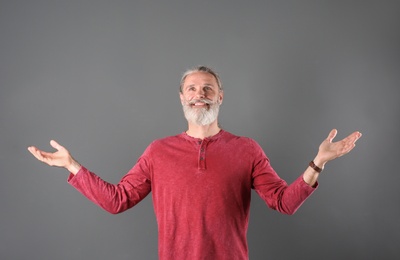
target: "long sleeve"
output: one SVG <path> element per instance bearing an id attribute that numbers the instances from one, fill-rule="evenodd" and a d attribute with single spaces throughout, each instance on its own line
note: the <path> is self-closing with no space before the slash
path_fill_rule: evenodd
<path id="1" fill-rule="evenodd" d="M 145 160 L 139 159 L 138 163 L 124 176 L 118 184 L 112 184 L 105 181 L 95 174 L 83 167 L 80 170 L 76 175 L 70 175 L 68 179 L 69 183 L 90 200 L 112 214 L 120 213 L 132 207 L 138 203 L 150 193 L 151 189 L 151 184 L 149 176 L 146 170 L 147 166 Z"/>
<path id="2" fill-rule="evenodd" d="M 285 181 L 281 179 L 272 167 L 269 160 L 257 143 L 254 142 L 255 159 L 252 177 L 252 186 L 259 195 L 266 203 L 271 208 L 285 214 L 293 215 L 306 199 L 314 192 L 318 185 L 318 184 L 313 187 L 304 182 L 302 176 L 299 176 L 292 184 L 288 185 Z"/>

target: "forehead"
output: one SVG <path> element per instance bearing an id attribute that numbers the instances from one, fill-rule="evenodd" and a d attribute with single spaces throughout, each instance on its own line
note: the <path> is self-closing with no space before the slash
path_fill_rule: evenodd
<path id="1" fill-rule="evenodd" d="M 184 86 L 191 85 L 202 85 L 206 84 L 216 86 L 218 85 L 217 81 L 213 75 L 207 72 L 197 71 L 199 72 L 194 72 L 186 76 L 186 77 L 183 83 Z"/>

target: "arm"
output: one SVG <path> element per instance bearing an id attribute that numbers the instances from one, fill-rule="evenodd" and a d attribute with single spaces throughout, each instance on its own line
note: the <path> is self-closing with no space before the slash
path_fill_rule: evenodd
<path id="1" fill-rule="evenodd" d="M 125 175 L 121 181 L 116 185 L 106 182 L 96 175 L 80 165 L 70 154 L 66 149 L 53 140 L 49 144 L 58 151 L 52 153 L 43 151 L 32 146 L 27 149 L 40 161 L 48 165 L 60 167 L 67 169 L 71 174 L 67 181 L 90 200 L 107 211 L 114 214 L 122 212 L 132 207 L 142 200 L 150 192 L 151 188 L 150 179 L 147 174 L 148 170 L 144 158 L 138 164 L 133 167 L 129 173 Z"/>
<path id="2" fill-rule="evenodd" d="M 342 156 L 350 152 L 355 146 L 356 141 L 363 135 L 360 132 L 356 131 L 340 141 L 336 142 L 332 142 L 335 137 L 337 133 L 337 129 L 333 129 L 329 134 L 327 138 L 323 141 L 319 147 L 319 151 L 313 161 L 318 168 L 323 169 L 327 162 Z M 318 179 L 320 172 L 316 171 L 313 167 L 308 167 L 303 174 L 303 178 L 306 183 L 311 186 L 315 185 Z"/>
<path id="3" fill-rule="evenodd" d="M 269 161 L 263 153 L 261 153 L 261 149 L 254 147 L 255 151 L 259 150 L 258 155 L 254 156 L 257 158 L 261 158 L 257 163 L 253 173 L 253 186 L 256 191 L 269 207 L 285 214 L 294 214 L 302 204 L 314 191 L 317 185 L 319 173 L 311 167 L 308 167 L 304 173 L 292 183 L 289 185 L 278 176 L 269 163 Z M 318 153 L 314 160 L 315 165 L 322 169 L 327 162 L 341 156 L 351 151 L 354 147 L 357 140 L 361 137 L 361 133 L 355 132 L 342 140 L 334 143 L 332 141 L 338 131 L 334 129 L 330 133 L 326 139 L 320 145 Z"/>

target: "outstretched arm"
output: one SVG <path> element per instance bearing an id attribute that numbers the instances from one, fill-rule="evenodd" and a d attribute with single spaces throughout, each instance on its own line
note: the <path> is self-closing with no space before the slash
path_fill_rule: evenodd
<path id="1" fill-rule="evenodd" d="M 68 150 L 52 139 L 49 144 L 58 151 L 54 152 L 46 152 L 39 149 L 33 146 L 28 147 L 28 149 L 38 160 L 51 166 L 55 166 L 64 168 L 75 175 L 80 170 L 81 166 L 70 154 Z"/>
<path id="2" fill-rule="evenodd" d="M 323 141 L 319 147 L 319 150 L 317 155 L 313 161 L 315 165 L 322 170 L 327 162 L 342 156 L 350 152 L 355 146 L 356 141 L 361 137 L 361 133 L 357 131 L 351 134 L 345 138 L 337 142 L 333 142 L 333 140 L 337 134 L 337 130 L 333 129 L 329 134 L 327 138 Z M 319 172 L 312 167 L 308 167 L 304 173 L 303 176 L 304 181 L 311 186 L 314 186 L 319 176 Z"/>

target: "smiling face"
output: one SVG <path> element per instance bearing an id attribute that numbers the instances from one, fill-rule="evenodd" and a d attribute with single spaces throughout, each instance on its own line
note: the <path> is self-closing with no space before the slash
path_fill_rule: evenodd
<path id="1" fill-rule="evenodd" d="M 216 78 L 212 74 L 201 71 L 196 71 L 186 76 L 182 85 L 180 96 L 181 101 L 186 119 L 190 122 L 199 125 L 208 125 L 216 121 L 218 114 L 220 105 L 223 99 L 223 91 L 219 87 Z"/>

